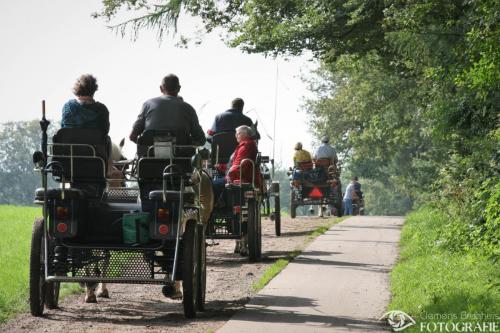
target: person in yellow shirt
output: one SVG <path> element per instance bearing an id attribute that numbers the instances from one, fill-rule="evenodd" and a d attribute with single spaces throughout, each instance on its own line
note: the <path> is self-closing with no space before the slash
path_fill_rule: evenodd
<path id="1" fill-rule="evenodd" d="M 297 142 L 294 149 L 296 150 L 296 151 L 293 158 L 294 164 L 297 167 L 301 167 L 299 166 L 303 163 L 312 163 L 312 159 L 311 155 L 308 151 L 303 149 L 302 144 L 301 142 Z"/>

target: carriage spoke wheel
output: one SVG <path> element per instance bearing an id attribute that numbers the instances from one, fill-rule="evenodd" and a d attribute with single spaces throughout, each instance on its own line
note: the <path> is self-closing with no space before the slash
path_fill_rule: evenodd
<path id="1" fill-rule="evenodd" d="M 45 281 L 44 266 L 44 244 L 43 240 L 44 226 L 44 222 L 42 218 L 37 218 L 34 223 L 32 231 L 32 236 L 30 256 L 30 265 L 29 288 L 30 311 L 33 316 L 42 316 L 44 308 L 45 290 L 46 285 Z"/>
<path id="2" fill-rule="evenodd" d="M 198 230 L 196 221 L 192 220 L 187 221 L 185 230 L 183 236 L 183 257 L 182 266 L 183 288 L 183 301 L 184 313 L 186 318 L 196 318 L 196 301 L 197 297 L 199 276 L 198 258 Z"/>
<path id="3" fill-rule="evenodd" d="M 196 301 L 196 309 L 199 311 L 204 311 L 205 300 L 206 286 L 206 251 L 205 232 L 205 228 L 203 224 L 199 224 L 198 227 L 198 272 L 199 270 L 198 279 L 198 285 Z"/>
<path id="4" fill-rule="evenodd" d="M 255 199 L 249 199 L 248 204 L 248 211 L 247 234 L 248 241 L 249 259 L 250 262 L 255 262 L 259 259 L 260 255 L 260 239 L 260 228 L 259 224 L 260 216 L 258 206 Z"/>

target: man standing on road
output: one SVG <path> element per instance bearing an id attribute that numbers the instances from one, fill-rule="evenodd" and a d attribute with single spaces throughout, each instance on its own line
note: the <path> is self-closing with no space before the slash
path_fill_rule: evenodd
<path id="1" fill-rule="evenodd" d="M 192 106 L 182 100 L 178 95 L 181 87 L 177 76 L 173 74 L 169 74 L 163 78 L 160 88 L 162 95 L 148 100 L 144 103 L 141 111 L 133 126 L 130 136 L 130 140 L 137 143 L 137 139 L 140 134 L 147 130 L 170 130 L 176 133 L 176 144 L 188 144 L 202 146 L 206 140 L 202 129 L 199 123 L 196 112 Z"/>
<path id="2" fill-rule="evenodd" d="M 260 135 L 254 126 L 253 122 L 250 118 L 243 114 L 244 101 L 240 98 L 235 98 L 231 103 L 231 108 L 222 113 L 221 113 L 216 116 L 211 128 L 206 132 L 209 136 L 209 142 L 211 136 L 218 133 L 228 131 L 234 131 L 238 127 L 244 125 L 251 127 L 254 131 L 253 138 L 257 140 L 260 139 Z"/>
<path id="3" fill-rule="evenodd" d="M 344 215 L 352 215 L 353 211 L 353 204 L 352 199 L 353 201 L 354 186 L 355 180 L 353 179 L 348 185 L 345 191 L 344 198 L 343 196 L 344 211 Z"/>
<path id="4" fill-rule="evenodd" d="M 322 138 L 322 144 L 319 146 L 314 155 L 314 160 L 316 161 L 320 159 L 330 159 L 331 163 L 332 164 L 336 164 L 338 160 L 336 151 L 333 147 L 329 145 L 329 138 L 326 136 Z"/>

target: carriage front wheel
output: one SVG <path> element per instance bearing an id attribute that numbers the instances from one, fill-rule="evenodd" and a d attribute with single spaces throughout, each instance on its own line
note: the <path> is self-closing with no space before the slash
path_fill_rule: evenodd
<path id="1" fill-rule="evenodd" d="M 206 288 L 206 247 L 205 228 L 203 224 L 198 224 L 198 268 L 199 272 L 198 277 L 198 288 L 196 300 L 196 309 L 199 311 L 204 311 L 205 300 Z"/>
<path id="2" fill-rule="evenodd" d="M 185 230 L 183 236 L 183 254 L 182 267 L 183 289 L 183 301 L 184 313 L 186 318 L 196 318 L 196 308 L 199 278 L 199 268 L 198 253 L 199 255 L 198 246 L 199 242 L 197 222 L 194 220 L 187 221 Z"/>
<path id="3" fill-rule="evenodd" d="M 42 316 L 45 302 L 45 286 L 46 288 L 44 269 L 44 256 L 45 258 L 43 237 L 44 231 L 44 222 L 43 218 L 37 218 L 34 223 L 32 231 L 32 235 L 30 257 L 29 293 L 30 312 L 34 316 Z"/>

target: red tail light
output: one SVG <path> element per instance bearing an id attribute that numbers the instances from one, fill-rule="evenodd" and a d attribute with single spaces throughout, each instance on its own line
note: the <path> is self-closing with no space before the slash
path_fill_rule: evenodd
<path id="1" fill-rule="evenodd" d="M 233 209 L 233 213 L 236 214 L 240 214 L 241 212 L 241 206 L 234 206 Z"/>
<path id="2" fill-rule="evenodd" d="M 56 219 L 61 220 L 65 220 L 69 218 L 70 216 L 68 207 L 61 206 L 57 206 L 56 209 Z"/>

